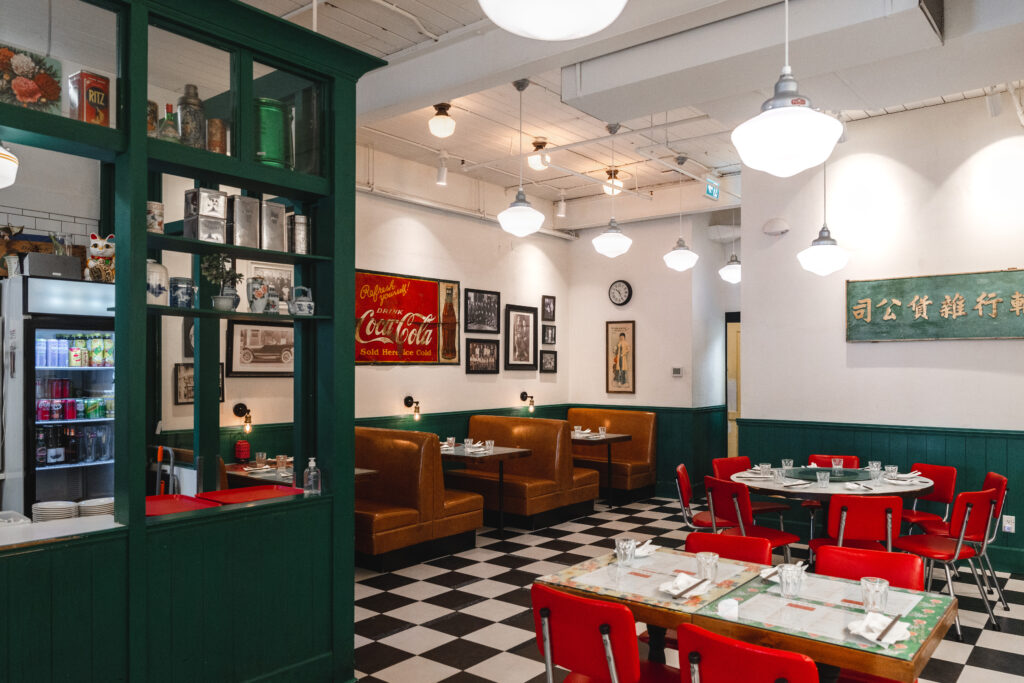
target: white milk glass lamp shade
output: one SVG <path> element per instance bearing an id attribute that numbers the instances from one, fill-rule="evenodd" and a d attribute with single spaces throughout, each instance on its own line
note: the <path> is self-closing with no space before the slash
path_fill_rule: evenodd
<path id="1" fill-rule="evenodd" d="M 614 258 L 626 253 L 629 249 L 632 243 L 632 239 L 622 233 L 615 219 L 611 219 L 608 228 L 602 233 L 592 240 L 595 250 L 600 254 L 610 258 Z"/>
<path id="2" fill-rule="evenodd" d="M 839 246 L 835 240 L 831 238 L 830 232 L 827 226 L 823 226 L 817 238 L 813 241 L 811 246 L 796 255 L 802 267 L 808 271 L 823 277 L 831 274 L 845 267 L 849 260 L 849 256 L 845 249 Z"/>
<path id="3" fill-rule="evenodd" d="M 5 188 L 14 185 L 19 167 L 18 157 L 0 142 L 0 188 Z"/>
<path id="4" fill-rule="evenodd" d="M 449 137 L 454 133 L 456 126 L 456 121 L 447 113 L 451 105 L 447 103 L 443 103 L 434 105 L 435 111 L 435 115 L 429 119 L 428 124 L 429 129 L 432 135 L 439 138 L 445 138 Z"/>
<path id="5" fill-rule="evenodd" d="M 718 272 L 722 280 L 731 284 L 738 284 L 741 280 L 741 264 L 739 260 L 734 254 L 726 264 Z"/>
<path id="6" fill-rule="evenodd" d="M 618 169 L 610 169 L 606 171 L 607 178 L 604 182 L 603 189 L 604 193 L 610 196 L 616 196 L 620 194 L 624 185 L 623 181 L 618 178 Z"/>
<path id="7" fill-rule="evenodd" d="M 538 231 L 543 223 L 544 215 L 532 207 L 527 200 L 523 191 L 519 190 L 512 204 L 497 216 L 500 225 L 503 230 L 517 237 L 524 237 Z"/>
<path id="8" fill-rule="evenodd" d="M 663 256 L 663 260 L 668 267 L 679 272 L 683 272 L 694 267 L 700 256 L 688 248 L 683 238 L 680 236 L 674 248 Z"/>
<path id="9" fill-rule="evenodd" d="M 550 155 L 543 152 L 538 152 L 527 156 L 527 163 L 531 169 L 538 171 L 542 171 L 547 169 L 550 163 Z"/>
<path id="10" fill-rule="evenodd" d="M 595 33 L 609 26 L 622 11 L 628 0 L 479 0 L 480 6 L 489 19 L 506 31 L 526 38 L 549 41 L 561 41 L 581 38 Z"/>

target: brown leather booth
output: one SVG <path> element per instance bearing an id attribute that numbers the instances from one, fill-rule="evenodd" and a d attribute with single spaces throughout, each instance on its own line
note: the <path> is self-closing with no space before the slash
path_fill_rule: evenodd
<path id="1" fill-rule="evenodd" d="M 531 449 L 531 456 L 506 461 L 504 465 L 504 507 L 506 513 L 528 517 L 573 505 L 591 505 L 598 494 L 598 477 L 596 471 L 573 467 L 569 426 L 565 420 L 475 415 L 469 420 L 469 436 L 475 440 L 492 440 L 499 446 Z M 475 491 L 483 495 L 487 510 L 498 510 L 498 464 L 471 463 L 463 470 L 447 471 L 447 480 L 457 488 Z"/>
<path id="2" fill-rule="evenodd" d="M 656 414 L 652 412 L 583 408 L 569 408 L 567 415 L 568 423 L 590 429 L 595 432 L 603 425 L 609 433 L 628 434 L 633 438 L 629 441 L 612 444 L 611 488 L 622 490 L 632 490 L 654 486 L 656 479 Z M 584 445 L 572 444 L 574 464 L 578 467 L 592 468 L 600 472 L 600 483 L 602 487 L 607 486 L 607 445 Z"/>
<path id="3" fill-rule="evenodd" d="M 360 427 L 355 427 L 355 466 L 377 470 L 379 475 L 356 484 L 355 515 L 355 546 L 357 553 L 375 556 L 423 543 L 474 531 L 483 525 L 483 500 L 480 495 L 464 491 L 446 490 L 444 484 L 438 435 L 430 433 Z"/>

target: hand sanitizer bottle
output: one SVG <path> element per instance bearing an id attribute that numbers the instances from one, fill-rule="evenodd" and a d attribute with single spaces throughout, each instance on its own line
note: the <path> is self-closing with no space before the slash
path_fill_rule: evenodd
<path id="1" fill-rule="evenodd" d="M 315 458 L 310 457 L 308 462 L 308 466 L 304 473 L 304 496 L 321 495 L 321 473 L 316 466 Z"/>

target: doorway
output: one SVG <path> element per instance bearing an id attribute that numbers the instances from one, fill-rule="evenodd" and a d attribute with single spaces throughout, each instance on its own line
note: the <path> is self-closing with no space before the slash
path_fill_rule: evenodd
<path id="1" fill-rule="evenodd" d="M 741 397 L 740 382 L 741 378 L 740 357 L 741 327 L 739 312 L 726 312 L 726 393 L 728 449 L 727 453 L 728 457 L 736 457 L 738 453 L 738 429 L 737 420 L 740 416 L 741 406 Z"/>

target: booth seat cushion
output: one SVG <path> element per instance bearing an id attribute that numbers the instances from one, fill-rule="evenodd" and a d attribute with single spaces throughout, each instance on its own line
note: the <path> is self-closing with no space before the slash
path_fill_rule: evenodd
<path id="1" fill-rule="evenodd" d="M 591 408 L 570 408 L 566 420 L 573 425 L 577 425 L 597 431 L 599 427 L 605 427 L 609 433 L 631 435 L 630 441 L 616 443 L 611 446 L 612 459 L 611 486 L 617 489 L 635 489 L 651 485 L 655 482 L 656 463 L 656 416 L 653 412 Z M 572 449 L 574 465 L 599 471 L 601 486 L 608 486 L 607 446 L 596 444 L 573 444 Z"/>
<path id="2" fill-rule="evenodd" d="M 573 486 L 565 493 L 564 504 L 568 505 L 578 503 L 589 500 L 594 500 L 599 494 L 599 476 L 597 471 L 579 467 L 574 467 L 572 475 Z"/>
<path id="3" fill-rule="evenodd" d="M 482 496 L 476 493 L 452 489 L 446 489 L 444 493 L 442 516 L 449 516 L 482 511 L 484 502 Z"/>
<path id="4" fill-rule="evenodd" d="M 355 499 L 355 525 L 357 534 L 374 534 L 416 524 L 420 521 L 419 511 L 413 508 L 400 507 L 374 501 Z"/>
<path id="5" fill-rule="evenodd" d="M 654 483 L 655 474 L 652 468 L 648 463 L 619 460 L 615 450 L 618 444 L 613 446 L 612 477 L 612 488 L 627 489 L 634 489 Z M 574 455 L 574 465 L 590 469 L 596 470 L 599 475 L 601 486 L 607 486 L 607 453 L 602 450 L 599 455 L 595 452 L 579 455 Z"/>

